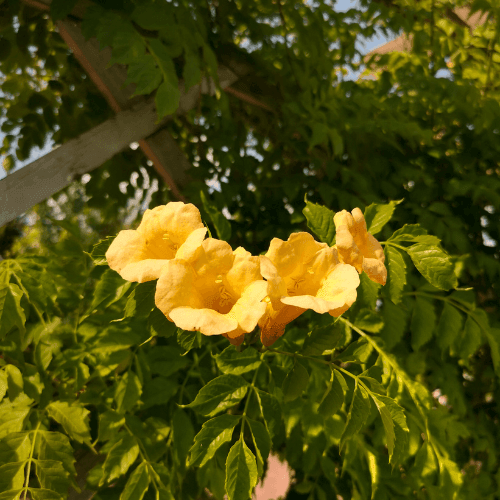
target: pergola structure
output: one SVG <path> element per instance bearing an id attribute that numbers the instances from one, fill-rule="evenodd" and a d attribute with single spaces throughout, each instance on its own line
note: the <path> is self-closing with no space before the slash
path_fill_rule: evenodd
<path id="1" fill-rule="evenodd" d="M 74 177 L 93 170 L 136 141 L 145 155 L 152 163 L 159 176 L 170 188 L 174 198 L 183 201 L 182 189 L 189 181 L 189 162 L 165 126 L 172 117 L 167 117 L 160 122 L 156 123 L 156 112 L 153 100 L 144 96 L 133 96 L 135 85 L 131 84 L 123 88 L 126 77 L 126 67 L 116 64 L 107 68 L 111 55 L 111 48 L 99 49 L 99 42 L 95 39 L 85 40 L 80 25 L 86 8 L 92 3 L 88 0 L 80 0 L 71 12 L 71 16 L 56 23 L 59 33 L 83 68 L 116 113 L 114 117 L 73 139 L 39 159 L 0 180 L 0 227 L 56 193 L 70 184 Z M 253 105 L 273 111 L 261 96 L 265 89 L 256 97 L 246 83 L 252 72 L 250 65 L 234 60 L 228 60 L 225 65 L 219 65 L 218 75 L 221 89 Z M 202 93 L 215 94 L 215 85 L 212 79 L 204 78 L 199 85 L 193 86 L 186 92 L 181 80 L 180 85 L 181 96 L 177 114 L 184 114 L 195 107 Z M 447 10 L 446 17 L 457 25 L 469 27 L 471 31 L 486 20 L 487 15 L 479 11 L 470 16 L 470 9 L 466 7 Z M 412 39 L 404 34 L 365 55 L 365 62 L 374 54 L 383 54 L 396 51 L 412 51 Z M 21 0 L 27 5 L 49 12 L 52 0 Z"/>
<path id="2" fill-rule="evenodd" d="M 71 12 L 71 16 L 56 23 L 59 33 L 83 68 L 116 113 L 114 117 L 73 139 L 35 161 L 0 180 L 0 227 L 24 213 L 35 205 L 47 199 L 70 184 L 75 176 L 92 171 L 134 142 L 138 143 L 145 156 L 152 162 L 159 176 L 170 188 L 174 198 L 183 201 L 182 189 L 189 181 L 189 162 L 165 126 L 174 117 L 170 116 L 158 122 L 154 102 L 151 97 L 133 96 L 135 85 L 122 86 L 126 79 L 126 67 L 116 64 L 107 68 L 111 55 L 110 47 L 100 50 L 97 39 L 85 40 L 81 30 L 81 22 L 86 8 L 92 3 L 88 0 L 80 0 Z M 253 69 L 249 64 L 229 58 L 224 64 L 219 64 L 218 71 L 220 86 L 224 91 L 250 104 L 274 112 L 268 102 L 274 102 L 270 89 L 266 98 L 266 84 L 260 84 L 256 93 L 252 75 Z M 201 94 L 215 94 L 215 84 L 212 79 L 204 78 L 199 85 L 191 87 L 186 93 L 182 80 L 180 84 L 181 97 L 177 115 L 183 115 L 196 106 Z M 95 494 L 84 489 L 87 472 L 99 461 L 99 457 L 89 451 L 77 460 L 78 484 L 83 490 L 80 494 L 71 489 L 69 500 L 89 500 Z M 471 30 L 486 22 L 487 15 L 479 11 L 471 15 L 468 7 L 447 10 L 446 17 L 451 21 Z M 370 52 L 363 58 L 367 62 L 372 55 L 400 51 L 412 51 L 412 39 L 404 34 Z M 49 12 L 52 0 L 20 0 L 31 7 Z"/>

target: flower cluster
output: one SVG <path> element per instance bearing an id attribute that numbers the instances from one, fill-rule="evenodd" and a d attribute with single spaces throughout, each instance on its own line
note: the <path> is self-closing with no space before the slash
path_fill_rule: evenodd
<path id="1" fill-rule="evenodd" d="M 233 251 L 228 243 L 212 238 L 205 239 L 207 230 L 203 224 L 199 210 L 193 205 L 180 202 L 173 202 L 146 211 L 137 230 L 124 230 L 119 233 L 107 251 L 106 258 L 109 266 L 127 280 L 141 283 L 157 279 L 155 303 L 168 319 L 184 330 L 197 330 L 206 335 L 223 335 L 234 345 L 242 344 L 246 333 L 252 332 L 258 324 L 261 330 L 261 342 L 270 347 L 284 332 L 285 326 L 308 309 L 338 317 L 355 302 L 360 281 L 359 276 L 363 271 L 375 282 L 385 284 L 387 276 L 382 247 L 374 237 L 368 233 L 362 212 L 357 208 L 350 213 L 344 210 L 335 214 L 334 221 L 337 233 L 335 246 L 317 242 L 308 232 L 292 233 L 286 242 L 274 237 L 265 256 L 253 256 L 241 246 Z"/>

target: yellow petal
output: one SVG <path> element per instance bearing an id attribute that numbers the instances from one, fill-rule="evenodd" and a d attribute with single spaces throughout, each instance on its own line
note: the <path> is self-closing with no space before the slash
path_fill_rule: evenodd
<path id="1" fill-rule="evenodd" d="M 376 259 L 365 258 L 363 261 L 363 269 L 371 280 L 385 286 L 387 279 L 387 270 L 384 264 L 380 260 Z"/>
<path id="2" fill-rule="evenodd" d="M 260 273 L 267 281 L 267 294 L 274 308 L 277 309 L 283 307 L 280 301 L 281 297 L 288 295 L 285 281 L 279 276 L 276 268 L 269 258 L 265 256 L 260 256 Z"/>
<path id="3" fill-rule="evenodd" d="M 205 306 L 203 298 L 195 287 L 196 275 L 193 269 L 187 262 L 180 260 L 171 260 L 166 262 L 159 277 L 155 294 L 155 304 L 168 318 L 171 311 L 175 308 L 183 306 L 188 306 L 198 308 L 202 308 Z"/>
<path id="4" fill-rule="evenodd" d="M 336 244 L 335 246 L 342 261 L 355 267 L 360 273 L 362 270 L 362 263 L 363 257 L 350 232 L 347 225 L 341 225 L 337 227 L 336 234 Z"/>
<path id="5" fill-rule="evenodd" d="M 356 290 L 360 283 L 358 272 L 352 266 L 345 264 L 339 264 L 327 277 L 316 295 L 318 298 L 322 298 L 334 304 L 340 304 L 335 306 L 335 309 L 340 309 L 347 310 L 356 300 L 357 294 Z"/>
<path id="6" fill-rule="evenodd" d="M 107 261 L 110 268 L 119 273 L 127 265 L 132 262 L 135 262 L 141 258 L 145 243 L 144 238 L 134 230 L 125 230 L 120 231 L 109 247 L 105 255 Z"/>
<path id="7" fill-rule="evenodd" d="M 196 259 L 199 255 L 201 251 L 200 247 L 205 237 L 207 231 L 206 227 L 196 229 L 191 233 L 189 235 L 184 243 L 180 247 L 177 252 L 175 256 L 176 259 L 182 259 L 190 262 Z"/>
<path id="8" fill-rule="evenodd" d="M 289 276 L 295 276 L 303 273 L 305 264 L 310 261 L 316 252 L 328 246 L 326 243 L 318 243 L 309 233 L 301 232 L 296 233 L 292 233 L 286 242 L 278 238 L 272 238 L 268 252 L 264 255 L 269 258 L 275 266 L 279 275 L 285 279 Z"/>
<path id="9" fill-rule="evenodd" d="M 179 307 L 170 311 L 170 317 L 178 327 L 187 330 L 192 331 L 196 330 L 207 336 L 216 335 L 220 335 L 236 329 L 238 325 L 236 320 L 211 309 L 196 309 L 189 307 Z"/>
<path id="10" fill-rule="evenodd" d="M 267 284 L 263 279 L 252 283 L 247 287 L 228 313 L 228 316 L 236 320 L 241 331 L 248 333 L 254 330 L 259 320 L 264 314 L 266 310 L 267 304 L 266 302 L 261 302 L 265 297 L 267 293 Z"/>
<path id="11" fill-rule="evenodd" d="M 203 279 L 211 279 L 212 276 L 225 275 L 231 268 L 235 259 L 230 245 L 226 242 L 212 238 L 208 238 L 201 243 L 201 250 L 195 261 L 192 264 L 195 271 L 198 276 Z"/>
<path id="12" fill-rule="evenodd" d="M 270 347 L 277 339 L 283 335 L 285 326 L 306 311 L 306 309 L 288 305 L 283 306 L 279 311 L 275 311 L 269 303 L 266 312 L 259 322 L 259 326 L 261 326 L 261 340 L 264 346 Z"/>
<path id="13" fill-rule="evenodd" d="M 125 266 L 120 273 L 121 277 L 127 281 L 143 283 L 149 281 L 158 279 L 162 269 L 169 260 L 163 259 L 145 259 L 140 261 L 131 263 Z"/>
<path id="14" fill-rule="evenodd" d="M 260 261 L 259 257 L 250 255 L 252 254 L 240 247 L 233 252 L 234 257 L 234 261 L 231 268 L 227 273 L 224 281 L 231 294 L 239 297 L 248 286 L 249 284 L 262 278 L 260 272 Z"/>
<path id="15" fill-rule="evenodd" d="M 243 343 L 245 336 L 245 334 L 243 333 L 238 336 L 234 338 L 233 338 L 227 333 L 223 334 L 222 335 L 227 338 L 232 345 L 237 346 L 241 345 Z"/>
<path id="16" fill-rule="evenodd" d="M 188 237 L 190 233 L 197 229 L 204 227 L 199 210 L 192 204 L 185 204 L 182 202 L 171 202 L 166 205 L 156 207 L 150 211 L 148 208 L 144 214 L 141 222 L 137 230 L 145 236 L 154 234 L 158 234 L 162 235 L 167 232 L 171 239 L 171 241 L 179 247 Z"/>

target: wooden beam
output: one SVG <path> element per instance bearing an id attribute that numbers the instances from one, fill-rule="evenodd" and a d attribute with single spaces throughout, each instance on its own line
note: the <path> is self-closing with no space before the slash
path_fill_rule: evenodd
<path id="1" fill-rule="evenodd" d="M 28 210 L 33 206 L 45 200 L 70 184 L 75 176 L 94 170 L 116 154 L 125 149 L 133 142 L 137 142 L 151 135 L 172 117 L 167 117 L 157 124 L 157 115 L 153 98 L 135 105 L 132 109 L 120 112 L 116 116 L 97 126 L 26 166 L 8 175 L 0 181 L 0 227 Z M 200 93 L 215 93 L 215 85 L 213 80 L 204 78 L 200 85 L 193 86 L 186 93 L 181 83 L 181 97 L 177 114 L 183 114 L 195 107 Z M 219 75 L 220 84 L 226 86 L 237 78 L 231 71 L 224 67 L 219 67 Z"/>

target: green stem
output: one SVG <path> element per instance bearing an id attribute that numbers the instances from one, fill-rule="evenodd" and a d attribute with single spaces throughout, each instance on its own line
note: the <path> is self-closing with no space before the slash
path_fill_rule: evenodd
<path id="1" fill-rule="evenodd" d="M 24 500 L 27 500 L 27 491 L 29 486 L 29 482 L 31 470 L 31 464 L 32 464 L 35 445 L 37 433 L 40 427 L 41 423 L 41 418 L 38 422 L 36 427 L 34 431 L 32 444 L 31 445 L 30 455 L 29 455 L 27 471 L 26 473 L 25 484 L 23 488 L 24 494 Z"/>
<path id="2" fill-rule="evenodd" d="M 244 427 L 246 419 L 246 414 L 247 412 L 250 399 L 251 399 L 252 391 L 255 387 L 255 385 L 257 378 L 258 373 L 262 365 L 263 364 L 259 365 L 254 374 L 251 384 L 250 389 L 248 392 L 248 396 L 245 402 L 245 404 L 242 416 L 242 423 L 240 431 L 240 438 L 243 439 Z"/>
<path id="3" fill-rule="evenodd" d="M 183 383 L 182 383 L 179 395 L 179 404 L 182 404 L 182 398 L 184 393 L 184 389 L 187 382 L 193 371 L 198 368 L 199 363 L 205 356 L 208 352 L 209 351 L 206 351 L 198 357 L 195 362 L 190 368 L 186 374 Z"/>
<path id="4" fill-rule="evenodd" d="M 380 242 L 381 245 L 389 245 L 402 250 L 406 252 L 408 249 L 405 247 L 389 241 L 385 241 L 387 242 Z"/>

